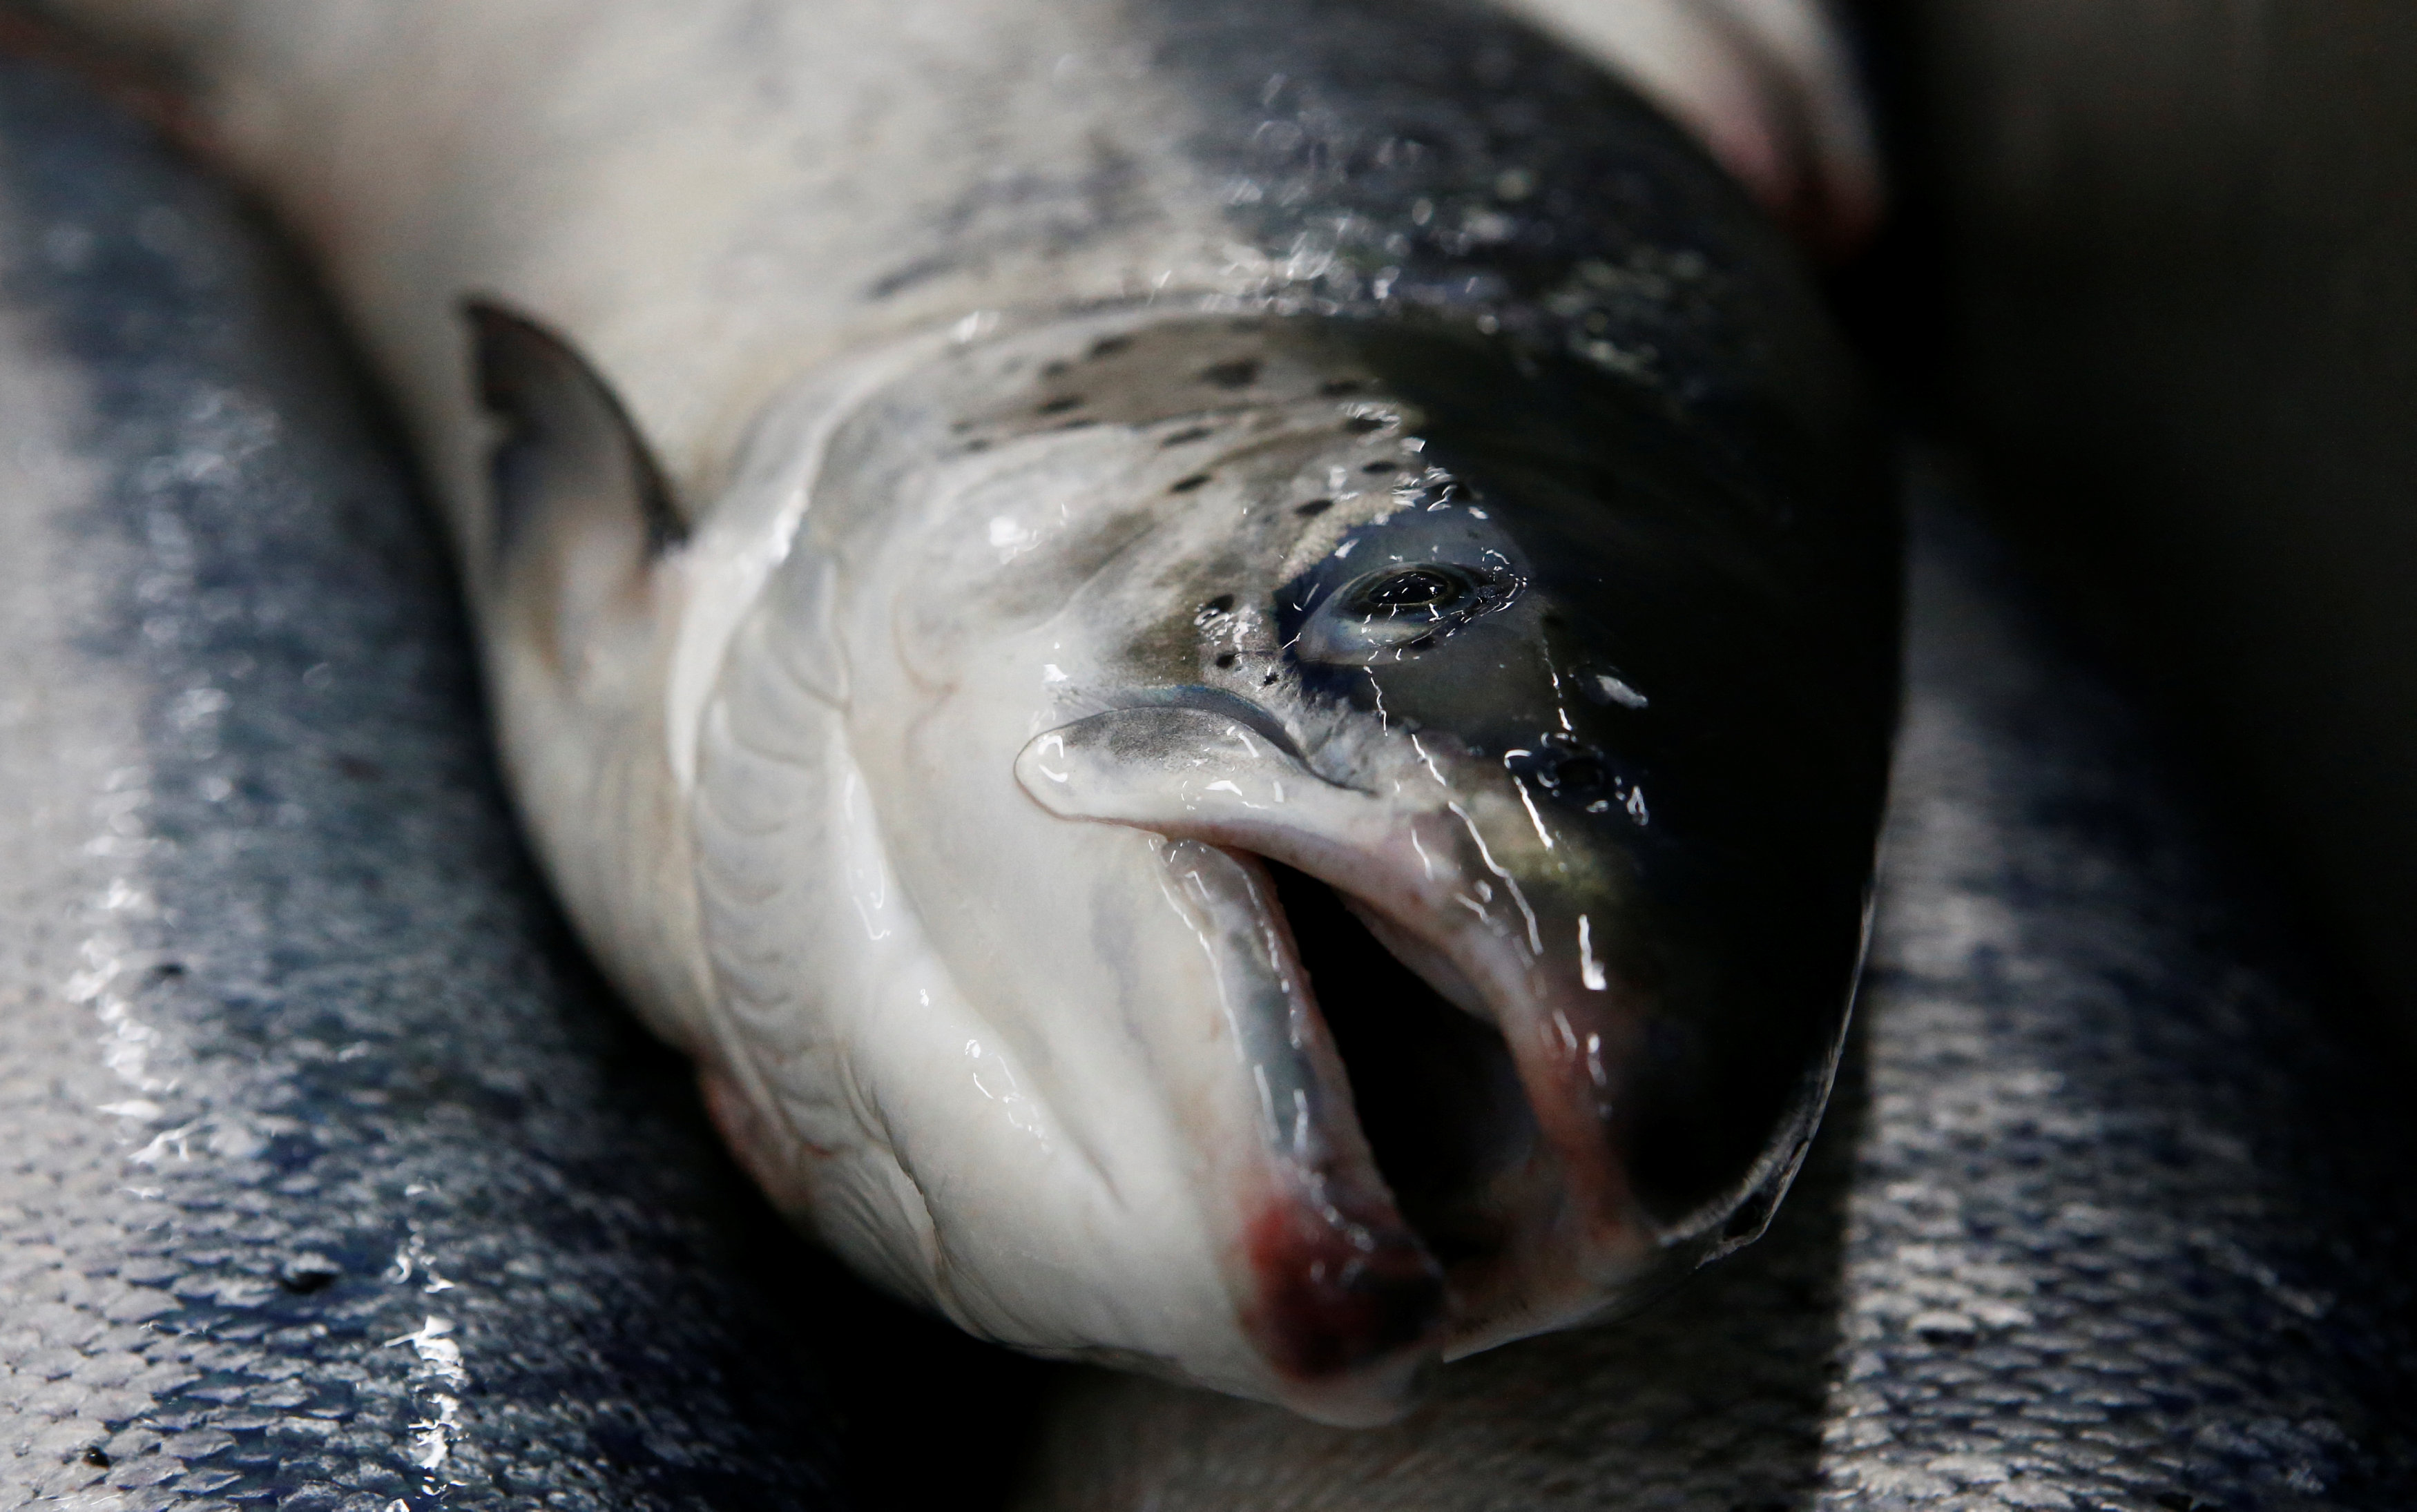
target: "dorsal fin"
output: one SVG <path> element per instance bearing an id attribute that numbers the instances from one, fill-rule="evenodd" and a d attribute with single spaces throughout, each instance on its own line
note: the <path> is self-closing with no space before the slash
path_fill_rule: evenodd
<path id="1" fill-rule="evenodd" d="M 564 339 L 537 322 L 489 300 L 473 297 L 463 304 L 473 333 L 475 374 L 479 400 L 505 428 L 491 459 L 493 567 L 505 609 L 537 632 L 556 665 L 572 668 L 599 637 L 648 612 L 652 561 L 684 540 L 688 531 L 659 464 L 610 385 Z"/>

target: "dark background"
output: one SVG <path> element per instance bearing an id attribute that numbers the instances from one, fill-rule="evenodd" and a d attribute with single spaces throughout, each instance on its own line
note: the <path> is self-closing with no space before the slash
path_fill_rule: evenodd
<path id="1" fill-rule="evenodd" d="M 2405 1048 L 2417 1047 L 2417 954 L 2407 948 L 2417 885 L 2417 10 L 2401 0 L 1859 0 L 1852 9 L 1883 110 L 1899 215 L 1881 245 L 1839 275 L 1841 302 L 1917 428 L 1961 452 L 2005 530 L 2156 711 L 2168 744 L 2218 820 L 2261 850 L 2335 976 L 2333 997 L 2379 1015 Z"/>

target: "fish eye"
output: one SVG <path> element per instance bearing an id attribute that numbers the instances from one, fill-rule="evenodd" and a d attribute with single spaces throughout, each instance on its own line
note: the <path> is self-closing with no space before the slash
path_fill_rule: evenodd
<path id="1" fill-rule="evenodd" d="M 1423 652 L 1468 623 L 1509 605 L 1518 595 L 1519 579 L 1506 572 L 1450 563 L 1414 563 L 1391 566 L 1353 580 L 1318 602 L 1302 623 L 1294 649 L 1303 660 L 1340 665 L 1367 665 Z"/>
<path id="2" fill-rule="evenodd" d="M 1421 566 L 1375 575 L 1353 585 L 1345 594 L 1349 612 L 1371 618 L 1421 611 L 1439 616 L 1473 594 L 1473 585 L 1463 575 L 1442 567 Z"/>

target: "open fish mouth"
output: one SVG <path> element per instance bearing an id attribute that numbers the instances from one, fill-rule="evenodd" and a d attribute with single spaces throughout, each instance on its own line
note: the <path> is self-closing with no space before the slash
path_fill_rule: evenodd
<path id="1" fill-rule="evenodd" d="M 1421 1368 L 1637 1303 L 1722 1244 L 1751 1238 L 1727 1223 L 1741 1209 L 1765 1216 L 1797 1153 L 1747 1172 L 1703 1213 L 1656 1216 L 1632 1181 L 1626 1111 L 1654 1013 L 1649 992 L 1610 960 L 1618 899 L 1600 893 L 1589 906 L 1547 869 L 1513 869 L 1508 824 L 1546 833 L 1499 773 L 1426 757 L 1432 795 L 1385 796 L 1326 780 L 1265 720 L 1178 696 L 1091 717 L 1036 737 L 1017 762 L 1023 788 L 1059 817 L 1132 825 L 1161 836 L 1171 895 L 1219 963 L 1232 1037 L 1228 1092 L 1257 1110 L 1257 1158 L 1227 1167 L 1230 1278 L 1246 1334 L 1305 1409 L 1344 1422 L 1390 1415 Z"/>

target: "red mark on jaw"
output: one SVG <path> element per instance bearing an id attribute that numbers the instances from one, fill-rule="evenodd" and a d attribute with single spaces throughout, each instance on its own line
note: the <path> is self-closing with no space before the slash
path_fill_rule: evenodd
<path id="1" fill-rule="evenodd" d="M 1293 1380 L 1309 1381 L 1344 1374 L 1440 1335 L 1446 1312 L 1442 1273 L 1417 1240 L 1399 1227 L 1338 1224 L 1315 1202 L 1289 1193 L 1269 1199 L 1248 1226 L 1244 1237 L 1257 1295 L 1244 1316 L 1245 1326 L 1270 1365 Z"/>

